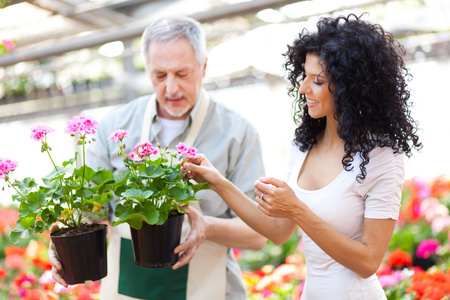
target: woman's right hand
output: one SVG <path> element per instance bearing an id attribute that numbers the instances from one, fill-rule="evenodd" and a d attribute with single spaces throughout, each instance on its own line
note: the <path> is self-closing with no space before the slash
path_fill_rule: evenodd
<path id="1" fill-rule="evenodd" d="M 204 182 L 208 182 L 214 189 L 214 185 L 218 184 L 223 177 L 221 173 L 212 165 L 206 157 L 206 156 L 202 154 L 198 154 L 197 158 L 188 158 L 187 162 L 185 162 L 182 166 L 186 171 L 188 178 L 192 179 L 199 183 Z"/>

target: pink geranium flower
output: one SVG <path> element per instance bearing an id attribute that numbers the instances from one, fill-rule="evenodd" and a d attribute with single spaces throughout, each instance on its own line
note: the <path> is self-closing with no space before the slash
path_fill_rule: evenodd
<path id="1" fill-rule="evenodd" d="M 426 220 L 431 223 L 435 219 L 440 217 L 444 217 L 449 215 L 449 209 L 444 205 L 436 198 L 435 198 L 430 197 L 423 200 L 420 205 L 420 209 L 421 215 L 424 215 Z"/>
<path id="2" fill-rule="evenodd" d="M 44 125 L 38 125 L 33 128 L 32 129 L 32 133 L 30 137 L 31 138 L 37 141 L 39 141 L 43 138 L 44 138 L 47 133 L 51 133 L 55 131 L 51 127 Z"/>
<path id="3" fill-rule="evenodd" d="M 108 140 L 111 140 L 117 143 L 120 141 L 121 142 L 124 138 L 129 137 L 129 132 L 127 130 L 119 129 L 118 130 L 112 133 Z"/>
<path id="4" fill-rule="evenodd" d="M 176 146 L 178 150 L 177 154 L 183 155 L 181 154 L 184 154 L 187 150 L 188 152 L 188 147 L 183 142 L 179 142 Z"/>
<path id="5" fill-rule="evenodd" d="M 55 282 L 55 281 L 52 276 L 52 271 L 48 270 L 46 270 L 39 279 L 39 283 L 44 284 L 52 283 Z"/>
<path id="6" fill-rule="evenodd" d="M 0 158 L 0 179 L 4 179 L 9 173 L 13 171 L 18 167 L 18 163 L 15 161 L 11 161 L 10 159 L 4 158 Z"/>
<path id="7" fill-rule="evenodd" d="M 148 157 L 153 154 L 154 155 L 158 154 L 158 150 L 155 148 L 153 146 L 150 142 L 147 142 L 143 143 L 139 143 L 133 148 L 132 152 L 138 155 L 140 159 L 145 158 L 143 157 Z"/>
<path id="8" fill-rule="evenodd" d="M 432 221 L 431 225 L 433 233 L 435 234 L 440 232 L 444 232 L 446 230 L 450 228 L 450 216 L 446 215 L 448 216 L 440 217 L 438 217 Z"/>
<path id="9" fill-rule="evenodd" d="M 94 120 L 91 116 L 82 115 L 80 116 L 74 116 L 72 120 L 67 121 L 67 126 L 65 130 L 65 133 L 74 134 L 78 134 L 82 135 L 89 134 L 93 134 L 95 133 L 97 128 L 98 128 L 98 122 Z"/>
<path id="10" fill-rule="evenodd" d="M 196 158 L 197 156 L 197 149 L 194 147 L 189 147 L 189 148 L 185 153 L 186 157 L 191 158 Z"/>
<path id="11" fill-rule="evenodd" d="M 184 144 L 184 143 L 181 142 L 176 145 L 177 149 L 178 149 L 177 154 L 187 156 L 185 157 L 191 158 L 195 158 L 198 156 L 197 153 L 198 150 L 194 147 L 189 147 Z"/>
<path id="12" fill-rule="evenodd" d="M 15 49 L 15 45 L 13 40 L 12 39 L 8 40 L 4 40 L 6 39 L 2 40 L 2 44 L 3 44 L 5 49 L 9 52 Z"/>
<path id="13" fill-rule="evenodd" d="M 440 245 L 439 241 L 435 239 L 424 239 L 419 245 L 416 251 L 416 256 L 420 258 L 429 258 L 431 254 L 435 254 L 437 250 Z"/>
<path id="14" fill-rule="evenodd" d="M 52 271 L 48 270 L 47 269 L 39 279 L 39 283 L 41 284 L 45 284 L 52 283 L 56 282 L 53 291 L 58 294 L 60 293 L 64 293 L 74 288 L 76 286 L 74 285 L 68 285 L 67 289 L 63 286 L 55 281 L 52 276 Z"/>
<path id="15" fill-rule="evenodd" d="M 22 269 L 26 268 L 26 263 L 24 257 L 19 254 L 11 254 L 6 257 L 4 261 L 6 267 L 10 268 L 11 269 Z"/>
<path id="16" fill-rule="evenodd" d="M 383 275 L 379 276 L 379 280 L 381 285 L 383 288 L 386 287 L 393 286 L 397 284 L 403 279 L 402 276 L 402 272 L 400 269 L 399 271 L 395 271 L 394 273 L 387 275 Z"/>

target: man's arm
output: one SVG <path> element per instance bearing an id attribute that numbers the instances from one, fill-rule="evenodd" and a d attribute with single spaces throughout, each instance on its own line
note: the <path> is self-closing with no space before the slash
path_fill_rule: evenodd
<path id="1" fill-rule="evenodd" d="M 240 219 L 236 217 L 227 219 L 205 216 L 190 206 L 188 215 L 191 226 L 191 230 L 185 242 L 175 248 L 174 253 L 180 253 L 178 262 L 173 266 L 173 270 L 179 268 L 190 262 L 200 244 L 205 240 L 209 240 L 227 247 L 241 249 L 260 250 L 265 246 L 267 239 L 252 229 Z"/>

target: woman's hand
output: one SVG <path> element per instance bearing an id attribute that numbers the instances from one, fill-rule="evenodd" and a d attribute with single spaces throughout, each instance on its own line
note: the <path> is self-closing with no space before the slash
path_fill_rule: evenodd
<path id="1" fill-rule="evenodd" d="M 266 177 L 256 181 L 255 184 L 256 201 L 259 205 L 258 208 L 265 214 L 272 217 L 291 218 L 295 217 L 303 204 L 297 197 L 292 189 L 288 185 L 286 182 L 272 177 Z"/>
<path id="2" fill-rule="evenodd" d="M 187 173 L 188 178 L 195 180 L 197 182 L 208 182 L 214 189 L 214 185 L 218 184 L 223 177 L 221 173 L 215 168 L 203 154 L 199 154 L 196 158 L 188 158 L 188 161 L 181 165 Z"/>

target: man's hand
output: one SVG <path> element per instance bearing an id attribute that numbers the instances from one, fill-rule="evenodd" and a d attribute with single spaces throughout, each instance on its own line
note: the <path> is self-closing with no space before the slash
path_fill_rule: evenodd
<path id="1" fill-rule="evenodd" d="M 188 214 L 191 230 L 185 242 L 175 248 L 174 251 L 175 254 L 179 253 L 179 258 L 178 262 L 174 265 L 172 267 L 173 270 L 177 269 L 189 263 L 193 257 L 197 249 L 200 245 L 205 239 L 205 232 L 206 226 L 205 221 L 202 214 L 193 208 L 188 206 Z"/>
<path id="2" fill-rule="evenodd" d="M 52 266 L 52 276 L 55 281 L 59 283 L 65 287 L 68 287 L 68 285 L 63 278 L 60 273 L 62 266 L 56 255 L 56 251 L 55 247 L 52 243 L 50 240 L 48 255 L 49 262 Z M 50 229 L 51 233 L 59 229 L 59 225 L 53 225 Z"/>

